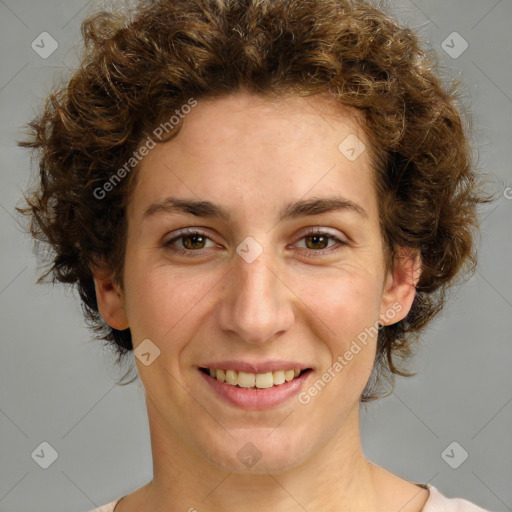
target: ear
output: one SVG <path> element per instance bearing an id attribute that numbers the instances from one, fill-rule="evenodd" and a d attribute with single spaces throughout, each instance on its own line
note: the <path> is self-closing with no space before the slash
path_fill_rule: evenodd
<path id="1" fill-rule="evenodd" d="M 398 322 L 407 316 L 412 306 L 416 293 L 416 286 L 419 280 L 421 273 L 421 256 L 420 251 L 401 247 L 398 252 L 393 270 L 390 269 L 386 277 L 383 293 L 380 312 L 380 320 L 381 325 L 391 325 Z"/>
<path id="2" fill-rule="evenodd" d="M 118 330 L 124 330 L 128 328 L 129 324 L 124 305 L 124 297 L 121 288 L 114 282 L 112 270 L 106 264 L 102 263 L 91 267 L 93 276 L 98 307 L 99 312 L 104 321 L 111 327 Z"/>

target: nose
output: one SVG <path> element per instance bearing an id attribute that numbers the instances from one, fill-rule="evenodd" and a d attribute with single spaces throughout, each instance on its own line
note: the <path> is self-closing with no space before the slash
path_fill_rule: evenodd
<path id="1" fill-rule="evenodd" d="M 238 338 L 249 344 L 261 344 L 272 340 L 277 336 L 289 330 L 293 324 L 295 319 L 293 308 L 293 293 L 286 285 L 278 270 L 279 266 L 264 252 L 254 261 L 249 263 L 239 256 L 235 256 L 234 267 L 226 276 L 227 282 L 224 296 L 219 315 L 221 329 L 236 333 Z"/>

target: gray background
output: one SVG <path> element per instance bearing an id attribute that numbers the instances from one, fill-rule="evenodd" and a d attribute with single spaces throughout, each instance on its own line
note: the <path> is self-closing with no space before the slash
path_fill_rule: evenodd
<path id="1" fill-rule="evenodd" d="M 58 73 L 76 65 L 80 21 L 99 4 L 82 0 L 0 0 L 0 237 L 0 510 L 4 512 L 86 511 L 138 488 L 152 478 L 150 443 L 143 392 L 139 380 L 123 388 L 113 383 L 124 372 L 113 365 L 113 355 L 93 341 L 83 322 L 77 298 L 62 287 L 34 285 L 38 274 L 30 240 L 18 228 L 13 211 L 32 174 L 28 152 L 16 147 L 15 141 L 22 137 L 21 127 L 33 117 Z M 464 97 L 475 116 L 481 168 L 487 172 L 501 193 L 497 202 L 484 208 L 479 270 L 473 279 L 453 294 L 453 300 L 426 333 L 415 365 L 418 377 L 399 380 L 393 396 L 367 406 L 362 418 L 363 445 L 367 458 L 411 481 L 432 483 L 449 496 L 461 496 L 493 511 L 512 510 L 512 399 L 510 319 L 512 315 L 511 227 L 512 211 L 512 70 L 510 52 L 512 45 L 512 0 L 493 0 L 401 0 L 389 4 L 401 20 L 419 31 L 426 42 L 437 50 L 446 76 L 462 77 L 466 85 Z M 45 440 L 58 452 L 58 457 L 48 469 L 41 468 L 30 455 Z M 30 45 L 45 30 L 59 43 L 56 52 L 44 59 Z M 465 52 L 453 59 L 441 45 L 455 30 L 470 44 Z M 462 40 L 448 38 L 452 53 L 461 49 Z M 462 460 L 464 449 L 470 456 L 456 469 L 451 468 Z M 457 445 L 443 457 L 442 453 L 454 440 Z"/>

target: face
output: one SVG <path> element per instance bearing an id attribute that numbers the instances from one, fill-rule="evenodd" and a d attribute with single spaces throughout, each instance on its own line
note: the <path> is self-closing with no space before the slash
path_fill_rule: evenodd
<path id="1" fill-rule="evenodd" d="M 96 283 L 101 315 L 115 328 L 130 327 L 136 356 L 137 367 L 144 387 L 152 430 L 198 459 L 236 472 L 250 471 L 247 456 L 261 458 L 254 470 L 262 472 L 288 470 L 334 445 L 339 439 L 357 435 L 358 402 L 370 375 L 375 357 L 377 323 L 396 323 L 408 312 L 415 292 L 402 272 L 386 272 L 376 193 L 367 149 L 353 159 L 368 141 L 356 117 L 318 97 L 280 99 L 277 103 L 241 92 L 221 99 L 201 101 L 188 114 L 177 137 L 152 149 L 142 162 L 128 209 L 128 229 L 123 289 L 112 288 L 96 273 Z"/>

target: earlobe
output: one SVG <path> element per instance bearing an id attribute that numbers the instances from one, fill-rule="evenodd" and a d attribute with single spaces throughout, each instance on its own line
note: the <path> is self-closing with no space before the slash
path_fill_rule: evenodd
<path id="1" fill-rule="evenodd" d="M 119 286 L 114 282 L 113 273 L 106 265 L 98 265 L 91 268 L 93 276 L 97 301 L 99 313 L 105 322 L 111 327 L 117 330 L 123 330 L 128 328 L 129 324 L 124 306 L 124 298 L 123 293 Z"/>
<path id="2" fill-rule="evenodd" d="M 400 248 L 396 259 L 394 269 L 389 271 L 387 276 L 383 294 L 379 321 L 383 325 L 391 325 L 398 322 L 407 316 L 412 306 L 416 293 L 416 286 L 419 281 L 421 273 L 421 255 L 419 250 L 413 250 L 405 248 Z"/>

